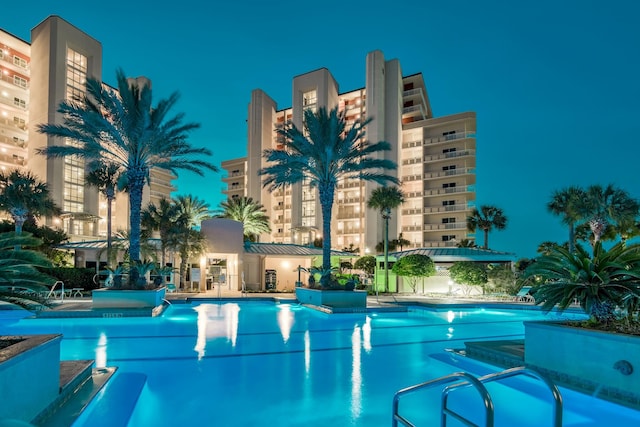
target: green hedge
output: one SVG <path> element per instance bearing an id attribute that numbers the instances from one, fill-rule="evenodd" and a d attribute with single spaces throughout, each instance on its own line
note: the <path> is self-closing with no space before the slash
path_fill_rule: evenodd
<path id="1" fill-rule="evenodd" d="M 77 288 L 82 288 L 85 290 L 92 290 L 98 287 L 93 281 L 93 278 L 95 274 L 95 269 L 89 268 L 79 268 L 58 267 L 44 270 L 44 272 L 60 281 L 63 281 L 66 289 Z"/>

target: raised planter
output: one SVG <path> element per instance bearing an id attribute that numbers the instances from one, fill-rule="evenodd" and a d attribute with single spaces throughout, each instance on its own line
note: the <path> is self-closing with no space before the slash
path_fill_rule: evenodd
<path id="1" fill-rule="evenodd" d="M 165 286 L 160 288 L 151 290 L 132 290 L 110 289 L 100 289 L 92 291 L 92 304 L 93 308 L 152 308 L 162 305 L 165 297 L 166 290 Z"/>
<path id="2" fill-rule="evenodd" d="M 62 335 L 43 335 L 6 337 L 24 340 L 0 350 L 0 395 L 2 399 L 0 406 L 0 420 L 19 420 L 29 422 L 44 410 L 57 398 L 60 388 L 60 343 Z"/>
<path id="3" fill-rule="evenodd" d="M 636 336 L 610 333 L 569 326 L 551 322 L 525 322 L 525 365 L 535 368 L 564 383 L 595 394 L 599 397 L 640 408 L 640 337 Z"/>
<path id="4" fill-rule="evenodd" d="M 298 287 L 295 290 L 297 300 L 302 304 L 307 304 L 319 306 L 328 306 L 336 308 L 366 308 L 367 291 L 355 291 L 327 290 L 313 289 Z"/>

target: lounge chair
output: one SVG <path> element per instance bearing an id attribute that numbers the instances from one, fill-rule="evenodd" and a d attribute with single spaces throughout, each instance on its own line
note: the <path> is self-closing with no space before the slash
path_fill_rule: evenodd
<path id="1" fill-rule="evenodd" d="M 176 288 L 175 284 L 171 283 L 167 283 L 169 284 L 166 284 L 166 288 L 167 292 L 171 293 L 175 293 L 176 292 Z"/>
<path id="2" fill-rule="evenodd" d="M 519 302 L 528 302 L 535 303 L 535 300 L 533 296 L 529 294 L 530 291 L 532 287 L 530 286 L 523 286 L 518 293 L 514 296 L 514 301 Z"/>

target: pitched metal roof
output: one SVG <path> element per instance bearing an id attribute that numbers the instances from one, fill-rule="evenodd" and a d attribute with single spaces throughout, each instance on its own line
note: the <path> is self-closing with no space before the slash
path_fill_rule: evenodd
<path id="1" fill-rule="evenodd" d="M 244 247 L 244 252 L 248 254 L 270 255 L 287 256 L 322 256 L 322 248 L 292 244 L 276 243 L 263 243 L 245 242 Z M 331 256 L 358 256 L 355 254 L 333 250 L 331 252 Z"/>
<path id="2" fill-rule="evenodd" d="M 96 240 L 94 241 L 68 242 L 57 246 L 57 248 L 64 249 L 94 250 L 107 249 L 107 240 Z M 160 247 L 160 239 L 151 238 L 147 240 L 148 244 Z M 112 244 L 116 245 L 121 242 L 125 242 L 125 244 L 129 244 L 127 239 L 113 239 Z"/>
<path id="3" fill-rule="evenodd" d="M 487 249 L 477 248 L 440 247 L 438 248 L 420 248 L 394 252 L 390 252 L 388 255 L 399 259 L 405 256 L 417 254 L 429 256 L 435 262 L 451 262 L 464 261 L 487 262 L 508 262 L 516 260 L 516 255 L 512 253 L 495 251 Z"/>

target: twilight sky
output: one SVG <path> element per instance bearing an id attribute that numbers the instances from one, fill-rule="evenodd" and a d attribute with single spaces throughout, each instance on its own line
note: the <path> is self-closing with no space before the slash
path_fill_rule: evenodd
<path id="1" fill-rule="evenodd" d="M 637 162 L 640 152 L 640 2 L 633 0 L 541 0 L 533 2 L 483 0 L 390 2 L 326 0 L 319 2 L 247 0 L 218 4 L 195 0 L 169 1 L 114 0 L 105 3 L 40 0 L 2 9 L 0 28 L 30 42 L 30 30 L 49 15 L 56 14 L 100 41 L 103 47 L 103 81 L 114 85 L 116 68 L 122 67 L 127 75 L 151 77 L 156 101 L 177 90 L 183 95 L 174 112 L 185 111 L 187 120 L 202 123 L 191 139 L 192 145 L 209 147 L 214 153 L 213 162 L 218 165 L 221 161 L 246 155 L 246 118 L 251 89 L 263 88 L 283 109 L 291 105 L 292 77 L 324 66 L 330 70 L 344 92 L 365 86 L 365 55 L 372 50 L 382 49 L 386 59 L 399 58 L 404 76 L 422 71 L 435 117 L 473 110 L 477 113 L 477 205 L 492 204 L 502 208 L 509 219 L 507 229 L 489 234 L 490 249 L 515 252 L 518 257 L 533 257 L 540 242 L 548 240 L 563 242 L 567 237 L 566 229 L 545 208 L 553 190 L 571 185 L 614 184 L 640 198 Z M 203 178 L 185 171 L 176 182 L 179 194 L 194 194 L 216 208 L 223 198 L 221 174 L 209 173 Z M 479 244 L 483 243 L 482 233 L 477 234 Z"/>

